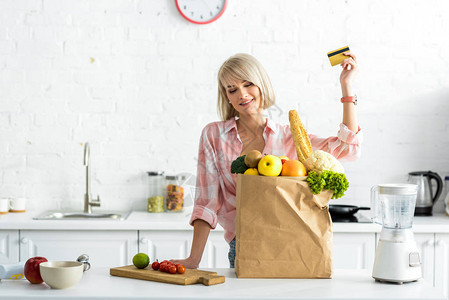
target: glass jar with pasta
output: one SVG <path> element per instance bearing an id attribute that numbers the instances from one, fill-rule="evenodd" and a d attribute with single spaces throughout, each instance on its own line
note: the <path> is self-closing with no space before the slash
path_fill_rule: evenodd
<path id="1" fill-rule="evenodd" d="M 158 172 L 152 171 L 147 173 L 149 177 L 148 181 L 149 185 L 149 192 L 147 200 L 147 211 L 151 213 L 159 213 L 164 212 L 164 172 Z"/>

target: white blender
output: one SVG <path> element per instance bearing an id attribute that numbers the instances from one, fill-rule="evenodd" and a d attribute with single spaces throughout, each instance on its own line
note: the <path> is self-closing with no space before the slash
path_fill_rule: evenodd
<path id="1" fill-rule="evenodd" d="M 420 257 L 413 233 L 412 226 L 417 195 L 418 186 L 414 184 L 381 184 L 371 188 L 371 203 L 372 221 L 383 226 L 377 247 L 375 259 L 373 268 L 372 277 L 378 281 L 382 281 L 400 283 L 415 281 L 422 277 L 421 262 Z"/>

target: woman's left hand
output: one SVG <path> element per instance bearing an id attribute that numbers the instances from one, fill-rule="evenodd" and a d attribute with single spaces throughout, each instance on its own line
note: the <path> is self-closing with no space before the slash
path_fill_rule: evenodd
<path id="1" fill-rule="evenodd" d="M 340 76 L 340 81 L 341 85 L 351 85 L 353 80 L 355 76 L 358 72 L 358 67 L 356 55 L 352 53 L 348 51 L 349 52 L 345 52 L 342 54 L 349 56 L 348 58 L 344 59 L 341 65 L 343 69 Z"/>

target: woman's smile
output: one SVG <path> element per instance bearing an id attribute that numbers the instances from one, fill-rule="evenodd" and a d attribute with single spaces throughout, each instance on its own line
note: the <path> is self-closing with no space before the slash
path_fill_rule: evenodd
<path id="1" fill-rule="evenodd" d="M 242 106 L 247 106 L 254 102 L 254 99 L 250 99 L 248 100 L 243 102 L 238 105 Z"/>

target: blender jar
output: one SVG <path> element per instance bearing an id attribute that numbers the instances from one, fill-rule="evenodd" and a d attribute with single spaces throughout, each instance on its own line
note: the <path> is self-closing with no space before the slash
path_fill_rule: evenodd
<path id="1" fill-rule="evenodd" d="M 394 229 L 403 229 L 412 227 L 414 213 L 417 194 L 418 186 L 414 184 L 381 184 L 377 186 L 374 186 L 371 190 L 371 196 L 372 220 L 376 223 L 381 225 L 385 228 Z"/>
<path id="2" fill-rule="evenodd" d="M 147 200 L 147 211 L 151 213 L 157 213 L 164 212 L 164 172 L 156 172 L 147 172 L 149 177 L 148 181 L 149 187 L 149 192 Z"/>
<path id="3" fill-rule="evenodd" d="M 184 189 L 181 185 L 181 181 L 185 180 L 185 176 L 166 176 L 166 198 L 165 207 L 167 212 L 184 212 Z"/>

